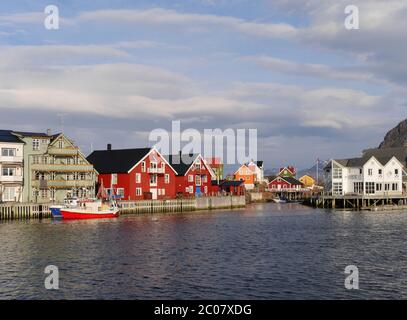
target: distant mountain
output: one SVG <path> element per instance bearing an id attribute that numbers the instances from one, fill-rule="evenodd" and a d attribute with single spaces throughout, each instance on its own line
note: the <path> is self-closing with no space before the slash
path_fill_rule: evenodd
<path id="1" fill-rule="evenodd" d="M 309 175 L 315 179 L 316 179 L 317 173 L 317 164 L 315 163 L 311 168 L 300 170 L 297 173 L 297 178 L 299 178 L 304 175 Z M 323 179 L 324 173 L 323 169 L 328 162 L 328 161 L 319 160 L 318 165 L 318 170 L 319 180 L 322 181 Z"/>
<path id="2" fill-rule="evenodd" d="M 384 139 L 383 141 L 379 146 L 380 149 L 386 148 L 397 147 L 407 147 L 407 119 L 399 123 L 396 127 L 392 129 L 386 134 Z"/>

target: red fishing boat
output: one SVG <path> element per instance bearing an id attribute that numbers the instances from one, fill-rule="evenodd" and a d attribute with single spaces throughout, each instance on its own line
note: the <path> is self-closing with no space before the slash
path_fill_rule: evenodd
<path id="1" fill-rule="evenodd" d="M 109 198 L 103 186 L 103 181 L 98 192 L 98 198 L 102 199 L 94 201 L 92 200 L 86 200 L 78 201 L 78 205 L 75 207 L 64 207 L 60 209 L 60 214 L 63 219 L 84 219 L 107 218 L 114 218 L 119 216 L 119 210 L 116 203 L 113 199 L 105 200 Z"/>

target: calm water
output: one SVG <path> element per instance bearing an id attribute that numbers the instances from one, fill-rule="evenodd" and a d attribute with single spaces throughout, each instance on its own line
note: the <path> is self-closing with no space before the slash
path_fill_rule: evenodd
<path id="1" fill-rule="evenodd" d="M 261 299 L 392 298 L 407 298 L 407 212 L 373 213 L 333 212 L 311 209 L 300 205 L 280 204 L 251 205 L 245 210 L 163 215 L 124 216 L 114 220 L 5 222 L 0 224 L 0 299 L 74 299 L 104 298 L 119 299 L 200 299 Z M 344 288 L 344 267 L 351 264 L 358 265 L 360 276 L 360 291 L 349 291 Z M 58 266 L 60 273 L 60 288 L 57 292 L 44 289 L 44 267 L 50 264 Z"/>

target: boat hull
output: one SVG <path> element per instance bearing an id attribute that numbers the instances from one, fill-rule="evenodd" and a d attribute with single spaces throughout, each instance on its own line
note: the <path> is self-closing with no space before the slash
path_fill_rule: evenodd
<path id="1" fill-rule="evenodd" d="M 53 218 L 62 218 L 61 212 L 62 206 L 51 206 L 50 209 L 51 213 Z"/>
<path id="2" fill-rule="evenodd" d="M 119 211 L 117 210 L 108 211 L 96 212 L 86 212 L 78 210 L 65 210 L 61 209 L 61 215 L 63 219 L 92 219 L 111 218 L 115 218 L 119 216 Z"/>

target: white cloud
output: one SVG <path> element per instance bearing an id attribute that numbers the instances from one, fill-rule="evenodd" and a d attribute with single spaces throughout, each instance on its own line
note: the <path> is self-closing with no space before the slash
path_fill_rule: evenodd
<path id="1" fill-rule="evenodd" d="M 239 58 L 238 61 L 246 61 L 253 62 L 272 71 L 296 76 L 310 76 L 320 78 L 340 80 L 363 81 L 367 82 L 380 83 L 384 82 L 376 78 L 373 73 L 372 73 L 367 70 L 363 70 L 363 67 L 349 67 L 337 68 L 322 64 L 302 63 L 277 58 L 269 56 L 251 56 L 247 57 Z"/>
<path id="2" fill-rule="evenodd" d="M 189 28 L 201 26 L 203 25 L 217 27 L 221 26 L 246 34 L 255 36 L 276 38 L 291 37 L 296 34 L 296 28 L 288 24 L 282 23 L 260 23 L 248 21 L 238 18 L 227 16 L 204 14 L 186 13 L 182 13 L 172 10 L 158 8 L 145 10 L 100 10 L 96 11 L 82 12 L 76 20 L 80 22 L 113 22 L 116 24 L 137 24 L 160 25 L 186 26 Z"/>

